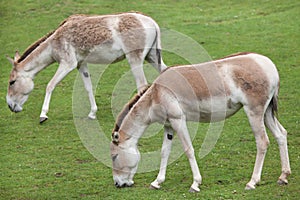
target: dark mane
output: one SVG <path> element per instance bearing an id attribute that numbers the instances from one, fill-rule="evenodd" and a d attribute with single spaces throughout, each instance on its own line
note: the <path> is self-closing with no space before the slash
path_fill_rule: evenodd
<path id="1" fill-rule="evenodd" d="M 123 120 L 129 112 L 131 109 L 145 93 L 150 87 L 152 85 L 148 85 L 147 88 L 144 89 L 140 94 L 136 94 L 123 108 L 121 112 L 120 112 L 118 116 L 113 130 L 112 133 L 119 131 L 119 129 L 123 121 Z"/>
<path id="2" fill-rule="evenodd" d="M 253 53 L 251 52 L 240 52 L 236 53 L 226 56 L 222 58 L 218 59 L 219 60 L 227 58 L 236 57 L 234 56 L 245 55 Z"/>
<path id="3" fill-rule="evenodd" d="M 22 61 L 32 52 L 43 42 L 48 38 L 55 32 L 53 31 L 49 33 L 45 36 L 41 38 L 34 43 L 26 49 L 22 56 L 19 58 L 17 62 L 20 63 Z"/>
<path id="4" fill-rule="evenodd" d="M 38 40 L 27 48 L 21 57 L 19 58 L 17 62 L 19 63 L 21 62 L 30 54 L 42 43 L 52 35 L 56 30 L 54 30 Z M 64 20 L 59 26 L 59 27 L 63 25 L 67 20 Z"/>

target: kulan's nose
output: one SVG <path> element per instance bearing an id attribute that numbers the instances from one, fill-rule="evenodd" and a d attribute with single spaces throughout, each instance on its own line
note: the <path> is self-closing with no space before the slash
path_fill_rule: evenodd
<path id="1" fill-rule="evenodd" d="M 21 112 L 22 111 L 22 107 L 18 106 L 18 104 L 12 104 L 8 103 L 8 106 L 11 111 L 17 113 L 17 112 Z"/>
<path id="2" fill-rule="evenodd" d="M 8 104 L 9 109 L 13 112 L 14 112 L 14 106 L 13 106 L 10 104 Z"/>
<path id="3" fill-rule="evenodd" d="M 130 187 L 129 185 L 125 183 L 121 184 L 120 184 L 117 182 L 115 182 L 115 185 L 117 188 Z"/>

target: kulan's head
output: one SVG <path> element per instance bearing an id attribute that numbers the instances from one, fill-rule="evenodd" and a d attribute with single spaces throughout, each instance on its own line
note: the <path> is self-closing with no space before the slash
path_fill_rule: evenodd
<path id="1" fill-rule="evenodd" d="M 34 88 L 34 84 L 32 79 L 20 65 L 21 64 L 17 62 L 19 58 L 19 55 L 17 51 L 14 59 L 7 57 L 13 66 L 12 70 L 10 74 L 9 81 L 8 89 L 6 99 L 8 105 L 11 111 L 15 112 L 19 112 L 22 111 L 22 107 L 23 105 L 26 101 L 27 100 L 30 93 L 33 89 Z"/>
<path id="2" fill-rule="evenodd" d="M 127 142 L 128 141 L 119 142 L 119 132 L 114 132 L 112 136 L 113 140 L 110 145 L 111 157 L 112 161 L 113 173 L 113 177 L 114 183 L 116 187 L 129 187 L 133 185 L 134 183 L 133 178 L 137 170 L 139 161 L 140 161 L 140 153 L 136 145 L 132 145 Z"/>

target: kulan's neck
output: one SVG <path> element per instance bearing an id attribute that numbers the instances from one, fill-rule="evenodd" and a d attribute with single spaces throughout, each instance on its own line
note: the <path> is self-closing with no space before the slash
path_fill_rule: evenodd
<path id="1" fill-rule="evenodd" d="M 124 135 L 125 133 L 124 138 L 126 140 L 130 140 L 131 142 L 132 143 L 137 144 L 139 140 L 142 136 L 144 132 L 149 125 L 148 123 L 143 122 L 137 115 L 136 120 L 132 121 L 129 123 L 128 122 L 124 123 L 120 130 L 122 130 L 119 132 L 123 132 Z"/>
<path id="2" fill-rule="evenodd" d="M 51 64 L 55 62 L 55 61 L 52 57 L 52 49 L 49 44 L 42 44 L 38 47 L 29 55 L 22 61 L 22 66 L 23 64 L 24 70 L 28 73 L 29 73 L 32 78 L 42 70 Z"/>
<path id="3" fill-rule="evenodd" d="M 149 102 L 147 102 L 143 99 L 137 102 L 137 103 L 127 115 L 124 119 L 120 128 L 120 132 L 124 132 L 122 133 L 125 134 L 124 139 L 126 140 L 130 139 L 133 143 L 137 144 L 139 139 L 141 138 L 143 134 L 146 129 L 150 124 L 150 122 L 149 107 L 146 105 L 149 105 Z"/>

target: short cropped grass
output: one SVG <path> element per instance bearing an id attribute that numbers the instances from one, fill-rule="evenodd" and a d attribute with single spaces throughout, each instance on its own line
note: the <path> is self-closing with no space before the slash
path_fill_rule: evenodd
<path id="1" fill-rule="evenodd" d="M 300 4 L 298 0 L 252 1 L 196 1 L 175 1 L 171 0 L 155 1 L 133 1 L 117 0 L 113 1 L 87 0 L 73 1 L 69 0 L 61 1 L 17 0 L 13 1 L 1 0 L 0 7 L 0 120 L 0 199 L 298 199 L 300 191 L 300 113 L 299 99 L 300 63 L 299 51 L 300 37 Z M 292 172 L 287 186 L 278 186 L 276 182 L 281 170 L 278 147 L 273 137 L 269 133 L 270 143 L 263 170 L 261 184 L 253 191 L 244 191 L 245 184 L 250 179 L 254 164 L 256 152 L 255 142 L 245 114 L 241 111 L 226 121 L 222 134 L 212 152 L 202 159 L 197 158 L 203 181 L 200 193 L 190 194 L 188 190 L 192 182 L 192 176 L 188 161 L 184 155 L 168 166 L 166 181 L 160 190 L 149 190 L 149 185 L 156 177 L 158 170 L 146 173 L 138 173 L 135 177 L 135 184 L 132 188 L 116 189 L 113 184 L 111 169 L 92 156 L 82 143 L 74 124 L 72 109 L 72 98 L 74 81 L 77 75 L 76 70 L 68 75 L 58 86 L 52 96 L 48 121 L 42 125 L 38 124 L 46 86 L 58 67 L 56 63 L 37 75 L 35 79 L 35 88 L 25 105 L 22 113 L 11 113 L 7 107 L 5 97 L 7 89 L 7 83 L 11 67 L 4 55 L 8 54 L 12 57 L 17 49 L 23 52 L 31 43 L 57 27 L 60 22 L 71 14 L 106 14 L 123 12 L 132 10 L 143 12 L 156 20 L 162 29 L 178 31 L 196 41 L 215 59 L 237 52 L 247 51 L 261 53 L 271 58 L 277 66 L 281 79 L 281 87 L 279 97 L 279 119 L 288 131 L 288 143 Z M 110 65 L 100 78 L 96 91 L 96 100 L 99 107 L 97 117 L 108 139 L 114 123 L 111 107 L 112 92 L 117 82 L 129 69 L 127 61 Z M 150 149 L 160 150 L 163 135 L 141 139 L 140 150 L 146 152 Z M 187 61 L 165 50 L 163 54 L 166 65 L 187 64 Z M 208 125 L 202 124 L 193 142 L 196 153 L 200 148 Z M 180 49 L 182 45 L 175 40 L 173 45 Z"/>

